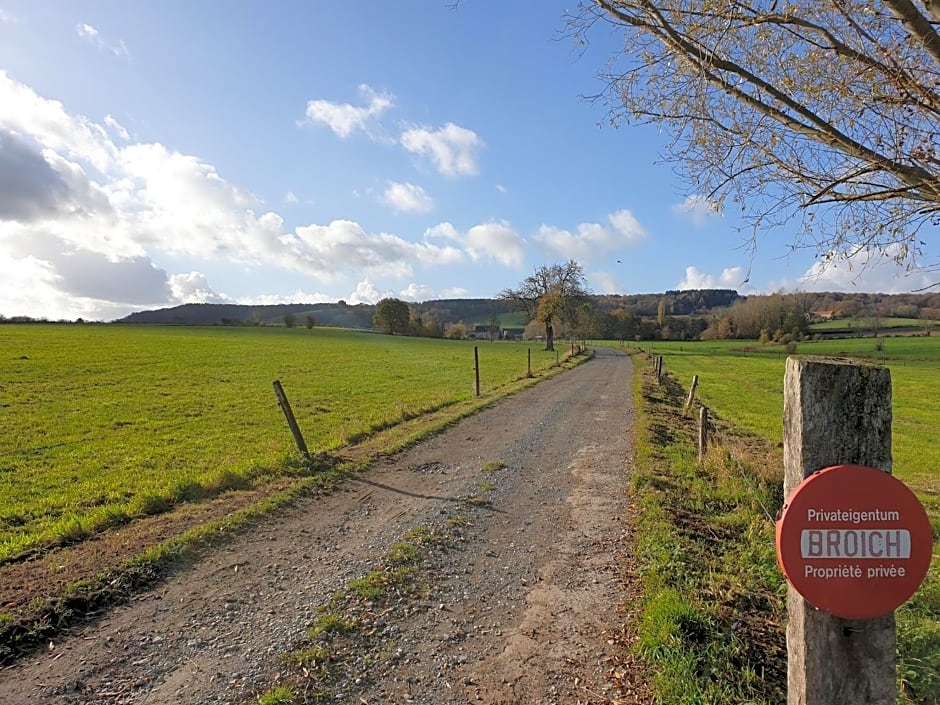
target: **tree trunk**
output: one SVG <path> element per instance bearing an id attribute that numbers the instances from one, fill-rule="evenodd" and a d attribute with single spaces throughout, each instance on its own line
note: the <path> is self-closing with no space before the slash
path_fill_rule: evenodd
<path id="1" fill-rule="evenodd" d="M 546 327 L 546 340 L 545 351 L 554 351 L 554 331 L 552 323 L 547 323 L 545 327 Z"/>

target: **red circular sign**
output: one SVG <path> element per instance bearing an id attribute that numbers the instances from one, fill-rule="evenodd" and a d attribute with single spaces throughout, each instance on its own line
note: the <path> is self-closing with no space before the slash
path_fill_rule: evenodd
<path id="1" fill-rule="evenodd" d="M 778 562 L 789 583 L 811 605 L 835 616 L 847 619 L 870 619 L 890 613 L 910 598 L 926 577 L 932 554 L 932 531 L 926 512 L 912 491 L 892 475 L 870 467 L 855 465 L 839 465 L 824 469 L 806 478 L 791 494 L 776 525 L 776 542 Z"/>

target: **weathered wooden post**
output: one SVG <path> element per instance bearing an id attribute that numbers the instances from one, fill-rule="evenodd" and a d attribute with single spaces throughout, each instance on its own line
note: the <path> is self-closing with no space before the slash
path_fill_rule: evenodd
<path id="1" fill-rule="evenodd" d="M 708 409 L 704 405 L 700 409 L 699 417 L 698 440 L 698 461 L 699 465 L 703 465 L 707 450 Z"/>
<path id="2" fill-rule="evenodd" d="M 478 397 L 480 396 L 480 373 L 478 351 L 478 347 L 474 345 L 474 359 L 475 381 L 475 396 Z"/>
<path id="3" fill-rule="evenodd" d="M 279 380 L 275 380 L 273 383 L 274 390 L 279 404 L 285 416 L 290 429 L 292 433 L 299 451 L 306 457 L 309 456 L 309 452 L 299 427 L 293 413 L 287 397 Z"/>
<path id="4" fill-rule="evenodd" d="M 684 410 L 687 411 L 689 410 L 693 402 L 699 378 L 698 379 L 698 375 L 693 375 L 693 377 L 690 389 L 685 405 Z"/>
<path id="5" fill-rule="evenodd" d="M 531 348 L 528 348 L 527 353 L 528 351 L 528 364 L 527 375 L 528 377 L 532 377 L 531 352 Z"/>
<path id="6" fill-rule="evenodd" d="M 786 498 L 808 476 L 824 468 L 847 463 L 869 466 L 890 473 L 892 468 L 891 443 L 891 382 L 888 368 L 824 358 L 791 357 L 786 360 L 784 411 L 784 494 Z M 870 620 L 845 620 L 818 610 L 808 604 L 792 586 L 788 586 L 787 608 L 788 684 L 788 705 L 894 705 L 896 700 L 895 621 L 893 613 Z"/>

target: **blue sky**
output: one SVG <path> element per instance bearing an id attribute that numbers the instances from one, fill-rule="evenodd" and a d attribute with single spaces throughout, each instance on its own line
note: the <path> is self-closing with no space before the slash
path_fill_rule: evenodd
<path id="1" fill-rule="evenodd" d="M 734 214 L 714 212 L 657 158 L 668 139 L 651 126 L 610 127 L 604 106 L 582 99 L 602 89 L 595 75 L 619 43 L 606 27 L 595 28 L 585 49 L 565 37 L 564 11 L 575 11 L 577 2 L 533 1 L 429 0 L 406 2 L 157 2 L 0 0 L 0 314 L 109 320 L 137 310 L 194 302 L 374 302 L 386 295 L 411 300 L 491 296 L 522 281 L 538 265 L 577 259 L 596 293 L 644 293 L 679 288 L 730 287 L 745 293 L 784 290 L 908 291 L 932 282 L 926 275 L 899 277 L 893 264 L 813 273 L 813 251 L 790 252 L 793 231 L 763 232 L 755 253 Z"/>

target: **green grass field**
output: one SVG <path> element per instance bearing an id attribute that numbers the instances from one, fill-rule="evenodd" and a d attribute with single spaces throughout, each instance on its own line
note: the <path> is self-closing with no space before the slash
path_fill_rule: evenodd
<path id="1" fill-rule="evenodd" d="M 879 330 L 885 330 L 894 331 L 907 328 L 917 330 L 933 328 L 940 325 L 940 321 L 912 318 L 877 318 L 877 326 Z M 811 331 L 843 330 L 857 329 L 872 330 L 875 319 L 862 317 L 857 319 L 834 319 L 810 325 Z"/>
<path id="2" fill-rule="evenodd" d="M 227 328 L 0 325 L 0 407 L 4 421 L 0 447 L 0 561 L 37 546 L 66 543 L 134 516 L 162 511 L 172 503 L 247 485 L 288 471 L 294 443 L 271 387 L 276 378 L 282 382 L 311 452 L 334 450 L 404 420 L 474 397 L 473 342 L 406 338 L 336 329 Z M 527 343 L 478 343 L 483 396 L 527 375 Z M 531 345 L 534 372 L 554 365 L 557 356 Z"/>
<path id="3" fill-rule="evenodd" d="M 912 488 L 924 505 L 933 525 L 935 559 L 923 585 L 914 597 L 897 612 L 900 703 L 934 703 L 940 696 L 940 563 L 935 558 L 940 553 L 940 452 L 936 435 L 940 425 L 940 397 L 937 393 L 940 380 L 940 336 L 908 338 L 889 338 L 880 344 L 872 338 L 830 340 L 797 344 L 795 354 L 854 357 L 885 364 L 891 369 L 892 385 L 894 474 Z M 664 356 L 664 368 L 687 390 L 694 374 L 699 376 L 698 399 L 726 421 L 779 445 L 782 441 L 783 385 L 786 351 L 782 346 L 762 346 L 741 340 L 699 343 L 655 342 L 651 352 Z M 769 556 L 763 569 L 775 571 L 775 560 Z M 782 461 L 779 476 L 782 481 Z"/>
<path id="4" fill-rule="evenodd" d="M 894 472 L 919 493 L 923 501 L 940 517 L 940 451 L 934 434 L 940 427 L 940 397 L 936 393 L 940 379 L 940 336 L 893 338 L 877 342 L 874 338 L 825 340 L 797 344 L 795 354 L 852 357 L 884 364 L 891 369 L 892 379 Z M 783 379 L 787 353 L 784 347 L 740 341 L 720 341 L 699 343 L 655 342 L 653 352 L 665 356 L 665 368 L 676 374 L 683 385 L 688 386 L 693 375 L 699 375 L 698 397 L 721 416 L 776 443 L 782 442 Z"/>

